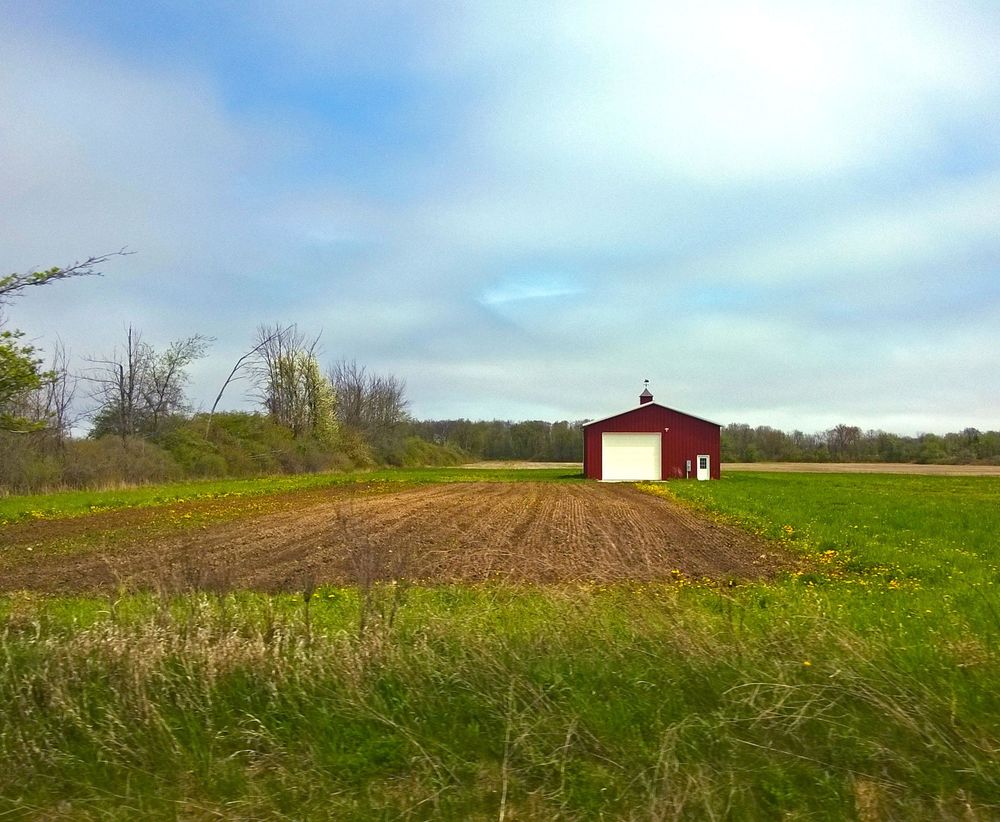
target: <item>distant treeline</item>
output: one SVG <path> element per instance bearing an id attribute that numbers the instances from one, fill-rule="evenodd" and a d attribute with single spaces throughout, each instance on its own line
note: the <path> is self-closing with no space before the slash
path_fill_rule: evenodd
<path id="1" fill-rule="evenodd" d="M 515 422 L 507 420 L 475 421 L 459 419 L 411 422 L 409 431 L 414 435 L 436 445 L 457 449 L 479 459 L 569 462 L 580 462 L 583 458 L 583 446 L 582 421 L 570 422 L 521 421 Z"/>
<path id="2" fill-rule="evenodd" d="M 1000 432 L 968 428 L 958 433 L 907 436 L 843 425 L 818 433 L 786 432 L 767 426 L 752 427 L 746 424 L 734 423 L 724 427 L 721 432 L 722 458 L 725 462 L 789 461 L 798 462 L 900 462 L 923 463 L 1000 463 Z M 479 459 L 542 461 L 582 461 L 584 421 L 567 422 L 525 421 L 474 421 L 459 419 L 412 422 L 409 426 L 410 433 L 428 442 L 458 450 Z"/>
<path id="3" fill-rule="evenodd" d="M 960 432 L 941 435 L 927 433 L 916 436 L 904 436 L 877 430 L 864 431 L 857 426 L 840 425 L 823 432 L 808 434 L 798 431 L 788 433 L 766 426 L 751 427 L 745 424 L 729 424 L 722 429 L 722 461 L 728 462 L 788 461 L 797 462 L 892 462 L 915 463 L 1000 464 L 1000 432 L 967 428 Z"/>

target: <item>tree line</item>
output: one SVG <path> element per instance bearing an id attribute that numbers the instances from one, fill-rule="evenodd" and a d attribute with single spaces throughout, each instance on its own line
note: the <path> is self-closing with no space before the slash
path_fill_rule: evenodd
<path id="1" fill-rule="evenodd" d="M 580 462 L 583 458 L 583 421 L 560 421 L 556 422 L 495 420 L 489 421 L 472 421 L 465 419 L 456 420 L 416 421 L 410 423 L 411 430 L 419 437 L 435 444 L 458 449 L 479 459 L 566 462 Z"/>
<path id="2" fill-rule="evenodd" d="M 721 454 L 723 462 L 871 462 L 1000 464 L 1000 432 L 967 428 L 960 432 L 939 435 L 930 433 L 908 436 L 841 424 L 825 431 L 813 433 L 785 432 L 771 427 L 732 423 L 721 429 Z M 482 460 L 582 461 L 584 422 L 504 421 L 473 421 L 461 419 L 412 422 L 411 427 L 420 437 L 435 443 L 456 448 Z"/>
<path id="3" fill-rule="evenodd" d="M 795 431 L 788 433 L 766 426 L 752 427 L 746 424 L 729 424 L 722 429 L 722 461 L 727 462 L 789 461 L 794 462 L 890 462 L 911 463 L 1000 464 L 1000 431 L 982 431 L 972 428 L 942 435 L 926 433 L 915 436 L 900 435 L 879 430 L 863 430 L 859 427 L 842 424 L 825 431 L 811 434 Z"/>

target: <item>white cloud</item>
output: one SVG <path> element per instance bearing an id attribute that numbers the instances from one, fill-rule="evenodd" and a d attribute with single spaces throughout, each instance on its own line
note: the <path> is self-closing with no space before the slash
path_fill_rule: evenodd
<path id="1" fill-rule="evenodd" d="M 494 80 L 483 93 L 481 132 L 497 153 L 513 148 L 534 162 L 556 167 L 576 167 L 582 175 L 596 168 L 637 176 L 690 179 L 716 185 L 766 178 L 829 174 L 840 170 L 873 166 L 894 156 L 903 142 L 910 152 L 924 150 L 935 137 L 923 114 L 928 106 L 970 104 L 996 94 L 998 67 L 990 37 L 961 27 L 934 7 L 897 4 L 742 2 L 716 0 L 700 3 L 567 4 L 548 14 L 503 12 L 499 19 L 476 19 L 474 45 L 461 50 L 465 63 Z M 510 20 L 523 17 L 531 28 L 526 38 L 511 37 Z M 478 51 L 499 68 L 492 73 L 471 54 Z"/>
<path id="2" fill-rule="evenodd" d="M 972 248 L 1000 246 L 1000 175 L 991 175 L 937 185 L 911 192 L 906 199 L 861 208 L 809 225 L 790 237 L 769 235 L 749 245 L 729 248 L 694 262 L 685 275 L 700 282 L 709 277 L 718 282 L 751 282 L 773 286 L 834 280 L 840 286 L 877 275 L 882 289 L 894 284 L 905 286 L 915 267 L 939 264 Z"/>
<path id="3" fill-rule="evenodd" d="M 0 205 L 0 219 L 18 239 L 14 264 L 22 268 L 127 245 L 141 249 L 147 265 L 160 263 L 176 255 L 175 243 L 183 243 L 186 253 L 219 254 L 225 242 L 224 228 L 239 224 L 248 217 L 232 187 L 247 166 L 255 139 L 228 120 L 206 79 L 192 73 L 150 71 L 102 56 L 71 40 L 41 42 L 9 36 L 4 41 L 5 61 L 0 103 L 8 114 L 0 125 L 0 142 L 5 160 L 0 170 L 0 185 L 13 195 Z M 212 213 L 211 228 L 202 215 Z"/>

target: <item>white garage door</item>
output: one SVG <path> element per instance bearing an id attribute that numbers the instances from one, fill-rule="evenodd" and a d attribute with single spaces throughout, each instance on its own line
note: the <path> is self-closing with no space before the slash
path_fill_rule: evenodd
<path id="1" fill-rule="evenodd" d="M 602 433 L 602 479 L 607 481 L 661 480 L 661 438 L 659 433 Z"/>

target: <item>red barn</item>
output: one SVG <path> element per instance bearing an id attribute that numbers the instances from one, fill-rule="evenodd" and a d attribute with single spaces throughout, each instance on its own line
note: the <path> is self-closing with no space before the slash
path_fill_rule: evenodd
<path id="1" fill-rule="evenodd" d="M 675 478 L 720 479 L 721 425 L 654 403 L 653 396 L 646 388 L 640 396 L 638 407 L 584 425 L 584 473 L 586 477 L 607 481 L 663 480 Z"/>

